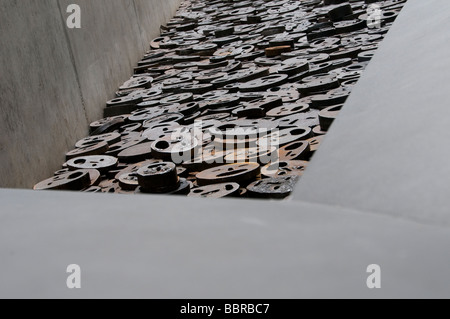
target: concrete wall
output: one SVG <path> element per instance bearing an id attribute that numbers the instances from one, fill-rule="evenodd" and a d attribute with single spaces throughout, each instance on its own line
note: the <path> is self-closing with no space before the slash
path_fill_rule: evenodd
<path id="1" fill-rule="evenodd" d="M 0 0 L 0 135 L 0 187 L 27 188 L 52 174 L 64 160 L 64 153 L 72 148 L 77 140 L 87 135 L 89 123 L 102 117 L 103 108 L 107 100 L 113 98 L 118 86 L 131 76 L 132 69 L 148 48 L 150 40 L 159 35 L 159 27 L 172 17 L 181 0 L 6 0 Z M 67 6 L 73 3 L 80 5 L 82 29 L 67 29 Z"/>

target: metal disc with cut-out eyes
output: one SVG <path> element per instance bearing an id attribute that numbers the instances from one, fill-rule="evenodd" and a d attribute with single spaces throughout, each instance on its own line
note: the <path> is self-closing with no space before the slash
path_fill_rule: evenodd
<path id="1" fill-rule="evenodd" d="M 213 146 L 209 146 L 205 147 L 199 155 L 193 159 L 182 163 L 182 166 L 186 168 L 189 172 L 198 172 L 215 167 L 224 165 L 225 163 L 224 157 L 229 153 L 225 150 L 221 150 L 217 148 Z"/>
<path id="2" fill-rule="evenodd" d="M 183 86 L 180 90 L 181 92 L 197 94 L 203 94 L 210 91 L 210 90 L 214 89 L 213 85 L 208 83 L 205 83 L 201 84 L 187 84 Z"/>
<path id="3" fill-rule="evenodd" d="M 327 131 L 323 131 L 321 127 L 320 126 L 319 124 L 318 126 L 317 126 L 313 128 L 313 132 L 314 136 L 319 136 L 328 134 L 327 133 Z"/>
<path id="4" fill-rule="evenodd" d="M 152 158 L 152 146 L 153 142 L 149 142 L 147 143 L 138 144 L 136 145 L 128 148 L 124 150 L 117 155 L 117 158 L 123 163 L 136 163 L 147 160 Z"/>
<path id="5" fill-rule="evenodd" d="M 126 121 L 129 116 L 129 114 L 127 115 L 120 115 L 118 116 L 105 118 L 97 121 L 92 122 L 90 125 L 90 131 L 93 132 L 105 125 L 115 120 L 120 119 Z"/>
<path id="6" fill-rule="evenodd" d="M 73 190 L 71 191 L 81 190 L 90 186 L 91 182 L 89 171 L 85 170 L 80 170 L 55 176 L 39 183 L 34 186 L 34 190 Z"/>
<path id="7" fill-rule="evenodd" d="M 181 164 L 185 161 L 190 160 L 195 157 L 195 152 L 199 145 L 199 141 L 194 137 L 190 134 L 185 135 L 185 133 L 178 135 L 176 133 L 172 136 L 164 139 L 160 139 L 152 143 L 151 148 L 153 157 L 158 159 L 169 160 L 173 161 L 177 164 Z"/>
<path id="8" fill-rule="evenodd" d="M 308 104 L 300 104 L 294 103 L 292 104 L 287 104 L 271 110 L 267 112 L 266 116 L 271 117 L 279 118 L 291 115 L 293 114 L 306 112 L 310 109 Z"/>
<path id="9" fill-rule="evenodd" d="M 161 163 L 155 163 L 142 166 L 137 172 L 139 186 L 148 192 L 160 193 L 164 193 L 176 190 L 179 186 L 179 178 L 177 172 L 176 165 L 172 163 L 168 162 L 163 162 Z"/>
<path id="10" fill-rule="evenodd" d="M 283 103 L 293 103 L 298 100 L 299 100 L 300 96 L 300 94 L 296 88 L 297 84 L 287 84 L 289 85 L 284 84 L 286 85 L 271 87 L 273 88 L 268 89 L 265 94 L 270 97 L 273 96 L 280 98 Z"/>
<path id="11" fill-rule="evenodd" d="M 153 117 L 144 121 L 143 126 L 145 128 L 147 128 L 157 123 L 163 123 L 180 122 L 184 119 L 184 115 L 180 113 L 165 113 L 167 114 L 162 114 L 155 117 Z"/>
<path id="12" fill-rule="evenodd" d="M 115 194 L 132 194 L 132 191 L 125 190 L 120 187 L 120 183 L 118 181 L 114 180 L 105 180 L 100 183 L 98 187 L 100 187 L 102 193 Z"/>
<path id="13" fill-rule="evenodd" d="M 205 71 L 200 73 L 200 74 L 194 79 L 200 83 L 211 83 L 211 81 L 222 78 L 228 75 L 226 72 L 219 72 L 222 70 L 212 70 L 210 71 Z"/>
<path id="14" fill-rule="evenodd" d="M 102 142 L 106 142 L 108 145 L 112 145 L 119 142 L 121 139 L 121 134 L 117 133 L 109 133 L 107 134 L 94 136 L 85 138 L 77 142 L 75 145 L 76 148 L 82 148 L 89 147 Z"/>
<path id="15" fill-rule="evenodd" d="M 246 82 L 261 78 L 269 75 L 269 68 L 250 68 L 248 69 L 242 69 L 234 71 L 228 73 L 228 76 L 220 79 L 217 79 L 211 82 L 215 87 L 219 88 L 224 86 L 230 84 L 237 82 Z"/>
<path id="16" fill-rule="evenodd" d="M 319 125 L 319 120 L 318 118 L 319 110 L 311 109 L 307 112 L 298 113 L 288 116 L 277 119 L 280 128 L 287 128 L 299 126 L 305 127 L 309 127 L 311 128 Z"/>
<path id="17" fill-rule="evenodd" d="M 319 1 L 266 0 L 262 1 L 214 1 L 207 5 L 201 1 L 186 1 L 175 17 L 161 27 L 162 36 L 150 42 L 150 49 L 132 70 L 134 74 L 115 91 L 116 98 L 106 102 L 102 119 L 90 124 L 90 137 L 76 142 L 76 148 L 67 153 L 65 165 L 55 175 L 71 174 L 79 168 L 99 169 L 91 178 L 92 187 L 101 174 L 101 185 L 86 190 L 130 194 L 188 194 L 191 188 L 196 187 L 195 193 L 201 197 L 223 197 L 230 192 L 237 196 L 269 198 L 283 198 L 289 194 L 292 181 L 288 179 L 271 180 L 272 176 L 291 174 L 299 175 L 320 145 L 325 135 L 392 24 L 406 0 L 378 1 L 381 8 L 381 25 L 377 28 L 367 28 L 368 16 L 365 11 L 364 1 Z M 140 176 L 145 186 L 139 185 L 138 171 L 144 166 L 160 164 L 164 161 L 178 165 L 170 175 L 168 184 Z M 237 192 L 228 185 L 241 184 Z M 245 188 L 255 181 L 250 190 Z"/>
<path id="18" fill-rule="evenodd" d="M 85 193 L 102 193 L 102 188 L 98 186 L 93 186 L 88 188 L 82 191 Z"/>
<path id="19" fill-rule="evenodd" d="M 234 106 L 238 105 L 240 101 L 240 97 L 236 95 L 230 94 L 225 94 L 217 98 L 205 101 L 206 106 L 211 109 L 225 107 Z"/>
<path id="20" fill-rule="evenodd" d="M 325 91 L 338 88 L 340 85 L 339 81 L 336 77 L 330 76 L 328 73 L 323 75 L 319 75 L 312 77 L 304 79 L 302 84 L 297 87 L 300 93 L 306 95 Z"/>
<path id="21" fill-rule="evenodd" d="M 320 126 L 324 131 L 328 131 L 334 121 L 338 116 L 343 106 L 344 105 L 336 105 L 327 108 L 323 110 L 319 113 L 319 118 Z"/>
<path id="22" fill-rule="evenodd" d="M 184 178 L 180 178 L 179 181 L 179 185 L 175 190 L 164 192 L 158 192 L 158 194 L 171 195 L 176 195 L 187 196 L 190 192 L 192 187 L 192 183 L 186 179 Z M 152 190 L 148 190 L 139 186 L 134 193 L 143 195 L 148 194 L 154 194 L 156 193 Z"/>
<path id="23" fill-rule="evenodd" d="M 142 124 L 138 123 L 134 123 L 130 124 L 122 125 L 119 129 L 119 131 L 122 135 L 123 137 L 123 134 L 127 134 L 133 132 L 140 132 L 142 128 Z"/>
<path id="24" fill-rule="evenodd" d="M 138 170 L 142 167 L 148 165 L 162 162 L 163 161 L 159 160 L 151 159 L 153 160 L 144 161 L 139 163 L 123 165 L 124 166 L 119 168 L 121 169 L 117 171 L 113 177 L 115 180 L 119 180 L 120 176 L 129 173 L 137 173 Z"/>
<path id="25" fill-rule="evenodd" d="M 107 108 L 110 108 L 119 106 L 132 105 L 136 105 L 142 102 L 143 102 L 143 98 L 140 96 L 135 96 L 131 95 L 133 96 L 128 96 L 118 97 L 114 99 L 110 100 L 106 103 Z"/>
<path id="26" fill-rule="evenodd" d="M 221 183 L 235 182 L 242 185 L 256 178 L 260 173 L 260 165 L 256 163 L 245 163 L 243 164 L 231 164 L 218 167 L 203 171 L 196 175 L 198 185 L 203 186 L 214 184 Z"/>
<path id="27" fill-rule="evenodd" d="M 97 141 L 92 141 L 92 144 L 86 143 L 84 147 L 78 148 L 75 149 L 67 153 L 66 154 L 66 160 L 69 160 L 77 157 L 93 155 L 101 155 L 105 154 L 108 150 L 109 146 L 107 142 L 102 142 L 98 143 Z"/>
<path id="28" fill-rule="evenodd" d="M 292 76 L 309 70 L 309 64 L 305 59 L 303 62 L 299 61 L 295 63 L 283 63 L 282 66 L 277 69 L 278 73 L 285 74 L 289 75 L 287 76 Z"/>
<path id="29" fill-rule="evenodd" d="M 191 102 L 193 101 L 193 94 L 191 93 L 180 93 L 182 94 L 177 94 L 161 99 L 160 102 L 162 104 L 172 104 L 177 103 L 181 104 Z"/>
<path id="30" fill-rule="evenodd" d="M 279 151 L 279 155 L 280 161 L 306 160 L 308 160 L 311 156 L 311 151 L 310 146 L 308 141 L 298 141 L 286 145 L 280 148 Z"/>
<path id="31" fill-rule="evenodd" d="M 147 141 L 147 139 L 142 137 L 132 138 L 133 137 L 125 139 L 124 139 L 120 142 L 110 146 L 108 151 L 104 154 L 106 155 L 111 156 L 116 156 L 121 152 L 129 148 L 145 142 Z"/>
<path id="32" fill-rule="evenodd" d="M 239 195 L 240 191 L 240 185 L 236 183 L 223 183 L 221 184 L 217 184 L 205 186 L 192 189 L 188 197 L 216 198 L 235 197 Z"/>
<path id="33" fill-rule="evenodd" d="M 295 160 L 297 161 L 287 161 L 273 162 L 265 166 L 261 170 L 262 177 L 269 178 L 287 176 L 293 175 L 294 176 L 302 176 L 307 167 L 309 163 L 305 161 L 301 161 Z"/>
<path id="34" fill-rule="evenodd" d="M 141 109 L 132 113 L 132 114 L 128 119 L 129 121 L 133 123 L 137 122 L 141 123 L 145 121 L 156 117 L 164 113 L 164 109 L 156 107 L 151 107 L 149 108 Z"/>
<path id="35" fill-rule="evenodd" d="M 101 182 L 102 178 L 101 172 L 96 169 L 87 169 L 88 172 L 90 176 L 91 181 L 90 186 L 97 186 Z M 85 171 L 83 170 L 78 170 L 81 171 Z"/>
<path id="36" fill-rule="evenodd" d="M 297 176 L 285 176 L 283 177 L 271 178 L 258 181 L 253 183 L 247 187 L 247 193 L 249 197 L 267 199 L 282 199 L 290 196 L 293 191 L 295 186 L 298 181 L 299 177 Z"/>
<path id="37" fill-rule="evenodd" d="M 167 193 L 167 195 L 182 195 L 187 196 L 190 192 L 193 186 L 191 182 L 184 178 L 180 178 L 179 183 L 179 187 L 176 189 Z"/>
<path id="38" fill-rule="evenodd" d="M 275 74 L 273 75 L 265 76 L 265 77 L 241 84 L 239 87 L 240 91 L 245 92 L 265 91 L 265 90 L 269 89 L 274 86 L 278 86 L 284 84 L 287 80 L 289 75 L 285 74 Z"/>
<path id="39" fill-rule="evenodd" d="M 118 178 L 120 187 L 125 190 L 134 190 L 139 186 L 138 177 L 136 172 L 133 172 L 129 173 L 125 173 L 123 174 Z"/>
<path id="40" fill-rule="evenodd" d="M 324 138 L 323 134 L 322 136 L 317 136 L 312 138 L 308 140 L 307 140 L 310 146 L 311 152 L 314 152 L 318 150 L 320 146 L 324 139 Z"/>
<path id="41" fill-rule="evenodd" d="M 182 73 L 184 74 L 181 74 L 176 77 L 171 78 L 163 81 L 162 84 L 164 86 L 169 86 L 188 82 L 192 80 L 192 75 Z"/>
<path id="42" fill-rule="evenodd" d="M 108 171 L 117 166 L 118 162 L 117 158 L 109 156 L 83 156 L 85 157 L 80 157 L 69 160 L 66 164 L 71 170 L 88 169 L 96 169 L 103 173 Z"/>
<path id="43" fill-rule="evenodd" d="M 349 96 L 350 94 L 350 90 L 339 88 L 340 89 L 332 90 L 330 91 L 325 94 L 323 94 L 315 95 L 311 96 L 311 104 L 312 108 L 318 109 L 321 110 L 330 106 L 341 104 L 345 102 Z"/>
<path id="44" fill-rule="evenodd" d="M 163 123 L 156 125 L 151 128 L 148 129 L 142 133 L 142 136 L 150 141 L 155 141 L 159 139 L 162 139 L 166 137 L 170 137 L 171 135 L 185 131 L 185 132 L 189 133 L 189 130 L 186 128 L 181 126 L 177 123 L 173 122 L 168 122 L 170 123 Z"/>
<path id="45" fill-rule="evenodd" d="M 283 99 L 277 95 L 278 96 L 269 96 L 249 102 L 243 102 L 242 104 L 247 107 L 251 107 L 260 108 L 264 110 L 264 113 L 278 107 L 281 107 L 283 104 Z"/>
<path id="46" fill-rule="evenodd" d="M 267 136 L 260 138 L 258 142 L 259 147 L 283 146 L 291 143 L 297 141 L 305 140 L 311 137 L 312 130 L 308 127 L 292 127 L 273 132 Z"/>
<path id="47" fill-rule="evenodd" d="M 254 148 L 240 149 L 233 151 L 228 152 L 224 159 L 226 164 L 239 163 L 258 163 L 262 165 L 269 163 L 278 161 L 279 159 L 277 149 L 277 147 L 273 146 L 264 149 Z"/>
<path id="48" fill-rule="evenodd" d="M 180 113 L 186 116 L 189 115 L 190 115 L 198 111 L 199 109 L 200 108 L 198 103 L 196 102 L 189 102 L 187 103 L 171 106 L 167 110 L 171 113 Z"/>
<path id="49" fill-rule="evenodd" d="M 119 89 L 122 90 L 132 89 L 139 88 L 150 88 L 153 81 L 153 78 L 145 76 L 141 76 L 143 77 L 138 77 L 132 78 L 124 83 Z"/>

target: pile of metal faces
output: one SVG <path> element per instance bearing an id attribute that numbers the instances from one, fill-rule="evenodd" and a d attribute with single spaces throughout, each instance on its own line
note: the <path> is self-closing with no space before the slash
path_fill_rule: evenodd
<path id="1" fill-rule="evenodd" d="M 114 99 L 106 103 L 104 118 L 90 125 L 90 136 L 77 142 L 74 149 L 66 154 L 67 161 L 55 176 L 36 185 L 37 190 L 63 190 L 126 194 L 166 194 L 216 198 L 237 197 L 282 199 L 289 196 L 349 95 L 406 1 L 402 0 L 373 1 L 309 0 L 251 1 L 200 0 L 182 2 L 176 16 L 161 28 L 161 36 L 150 42 L 150 49 L 134 69 L 134 75 L 119 88 Z"/>

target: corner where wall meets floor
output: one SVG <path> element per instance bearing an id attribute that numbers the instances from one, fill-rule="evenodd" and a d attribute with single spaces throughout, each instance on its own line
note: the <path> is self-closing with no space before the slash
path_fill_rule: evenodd
<path id="1" fill-rule="evenodd" d="M 78 139 L 87 135 L 89 123 L 102 117 L 105 102 L 113 97 L 117 87 L 131 76 L 133 68 L 148 48 L 151 40 L 159 35 L 160 26 L 172 18 L 181 0 L 95 0 L 77 0 L 81 14 L 81 29 L 69 29 L 66 23 L 70 14 L 66 8 L 74 2 L 70 0 L 24 0 L 20 1 L 0 0 L 0 30 L 0 46 L 2 50 L 0 57 L 0 135 L 0 188 L 30 188 L 36 183 L 59 169 L 65 154 Z"/>

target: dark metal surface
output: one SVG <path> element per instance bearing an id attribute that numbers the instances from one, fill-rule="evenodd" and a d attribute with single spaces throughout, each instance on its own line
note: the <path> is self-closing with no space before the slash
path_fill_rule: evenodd
<path id="1" fill-rule="evenodd" d="M 35 189 L 64 189 L 127 194 L 160 193 L 219 198 L 228 196 L 282 198 L 289 196 L 295 183 L 302 174 L 367 65 L 406 1 L 336 1 L 332 0 L 284 1 L 191 0 L 183 1 L 175 17 L 162 30 L 161 36 L 151 41 L 149 50 L 134 70 L 135 74 L 117 89 L 116 98 L 106 102 L 105 118 L 90 124 L 90 136 L 77 142 L 74 149 L 66 154 L 67 162 L 54 178 L 35 185 Z M 379 9 L 379 26 L 372 27 L 373 21 L 374 3 Z M 83 169 L 96 170 L 101 177 L 87 179 Z"/>

